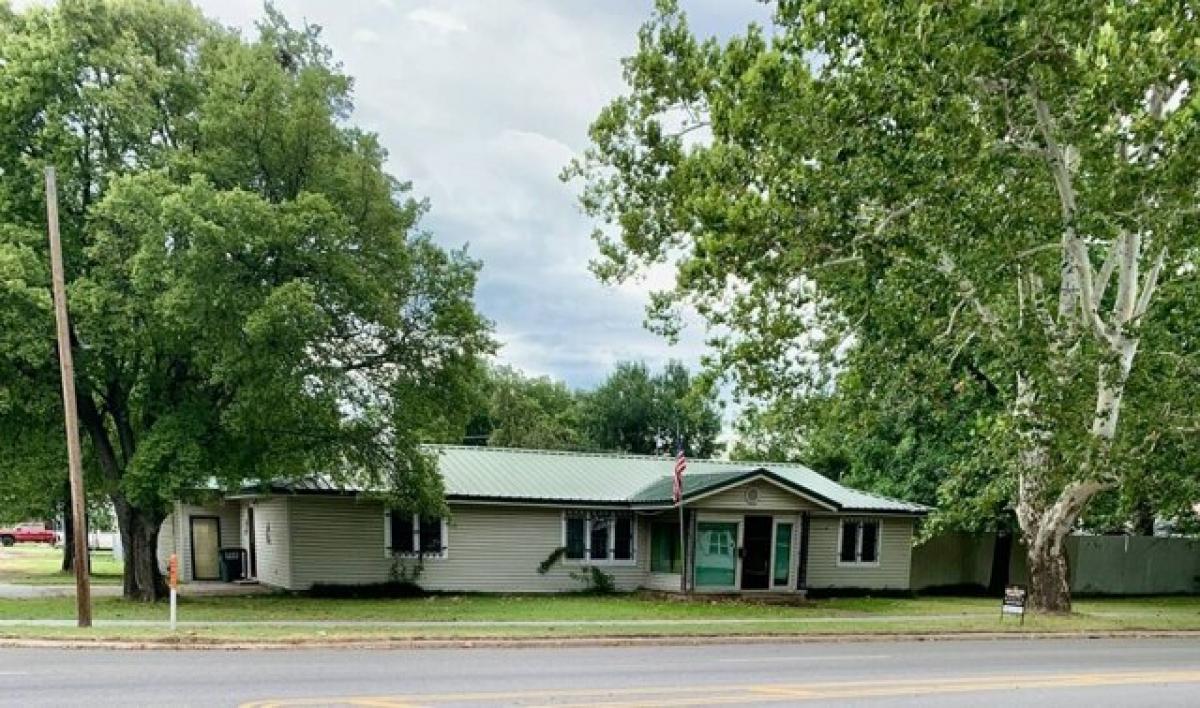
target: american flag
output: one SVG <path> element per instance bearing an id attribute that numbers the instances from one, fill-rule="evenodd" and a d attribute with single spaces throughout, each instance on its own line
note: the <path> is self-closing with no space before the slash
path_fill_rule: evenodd
<path id="1" fill-rule="evenodd" d="M 687 467 L 687 460 L 682 439 L 679 443 L 674 469 L 673 496 L 674 503 L 678 504 L 681 500 L 682 494 L 683 476 Z"/>

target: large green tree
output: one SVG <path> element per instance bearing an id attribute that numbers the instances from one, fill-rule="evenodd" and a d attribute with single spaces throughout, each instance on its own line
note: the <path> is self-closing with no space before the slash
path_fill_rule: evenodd
<path id="1" fill-rule="evenodd" d="M 682 441 L 688 454 L 697 457 L 712 457 L 720 448 L 717 439 L 722 429 L 716 390 L 694 379 L 681 362 L 669 361 L 659 373 L 653 374 L 643 362 L 620 362 L 607 379 L 584 398 L 582 416 L 588 442 L 596 449 L 619 451 L 641 454 L 673 453 Z"/>
<path id="2" fill-rule="evenodd" d="M 468 422 L 465 443 L 475 445 L 536 449 L 580 449 L 586 446 L 580 415 L 579 395 L 562 382 L 546 377 L 529 376 L 509 366 L 497 366 L 488 370 L 479 383 L 475 413 Z"/>
<path id="3" fill-rule="evenodd" d="M 1149 440 L 1195 446 L 1195 408 L 1161 407 L 1155 396 L 1196 371 L 1196 341 L 1177 336 L 1178 322 L 1195 321 L 1200 301 L 1177 296 L 1198 278 L 1200 159 L 1200 44 L 1195 3 L 1025 2 L 960 3 L 778 0 L 770 34 L 754 27 L 724 43 L 696 38 L 673 3 L 665 0 L 639 35 L 639 51 L 624 64 L 630 91 L 606 107 L 592 127 L 593 148 L 567 171 L 586 180 L 583 207 L 609 227 L 600 233 L 599 275 L 614 281 L 667 261 L 678 266 L 676 286 L 653 299 L 653 314 L 669 334 L 681 305 L 692 305 L 713 328 L 714 370 L 731 375 L 747 397 L 805 397 L 829 392 L 849 348 L 870 346 L 872 367 L 903 378 L 922 357 L 956 380 L 963 367 L 1000 409 L 983 442 L 995 456 L 1028 550 L 1033 608 L 1049 611 L 1070 610 L 1064 541 L 1094 496 L 1127 485 L 1134 474 L 1145 484 L 1176 487 L 1180 474 L 1148 465 Z"/>
<path id="4" fill-rule="evenodd" d="M 456 425 L 463 376 L 491 346 L 487 325 L 472 304 L 477 265 L 461 253 L 439 249 L 416 225 L 425 207 L 383 169 L 385 154 L 375 137 L 350 125 L 351 83 L 321 43 L 318 27 L 293 28 L 269 7 L 252 40 L 209 20 L 187 2 L 64 0 L 51 8 L 0 9 L 0 447 L 61 428 L 41 182 L 42 167 L 57 166 L 80 417 L 87 453 L 115 507 L 125 551 L 124 591 L 129 598 L 156 599 L 164 589 L 154 556 L 158 530 L 176 494 L 214 482 L 232 488 L 282 475 L 318 473 L 356 477 L 389 490 L 397 505 L 440 505 L 440 483 L 416 445 L 424 436 Z"/>

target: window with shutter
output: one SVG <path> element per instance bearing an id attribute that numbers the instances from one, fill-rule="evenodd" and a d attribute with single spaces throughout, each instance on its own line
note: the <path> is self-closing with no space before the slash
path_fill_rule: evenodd
<path id="1" fill-rule="evenodd" d="M 585 555 L 585 518 L 565 518 L 566 530 L 566 558 L 571 559 L 582 560 Z"/>
<path id="2" fill-rule="evenodd" d="M 841 528 L 841 541 L 839 559 L 841 563 L 853 563 L 857 562 L 857 555 L 859 524 L 855 521 L 843 521 Z"/>
<path id="3" fill-rule="evenodd" d="M 393 553 L 415 553 L 413 519 L 411 515 L 394 511 L 391 515 L 391 548 Z"/>
<path id="4" fill-rule="evenodd" d="M 879 521 L 865 521 L 861 523 L 861 536 L 859 560 L 864 563 L 875 563 L 878 559 Z"/>
<path id="5" fill-rule="evenodd" d="M 443 550 L 442 527 L 442 519 L 438 518 L 429 518 L 421 517 L 419 528 L 420 549 L 423 554 L 441 554 Z"/>

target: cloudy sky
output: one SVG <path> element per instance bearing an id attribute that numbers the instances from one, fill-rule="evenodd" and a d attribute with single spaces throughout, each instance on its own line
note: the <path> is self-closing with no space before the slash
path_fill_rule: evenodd
<path id="1" fill-rule="evenodd" d="M 493 322 L 503 347 L 499 359 L 532 373 L 550 375 L 582 388 L 596 384 L 618 360 L 641 359 L 655 365 L 674 357 L 694 365 L 700 355 L 703 333 L 694 327 L 675 348 L 642 328 L 648 284 L 608 288 L 597 283 L 586 267 L 595 250 L 589 235 L 593 225 L 578 212 L 573 187 L 557 180 L 563 166 L 587 145 L 586 128 L 602 106 L 623 90 L 619 60 L 634 49 L 637 28 L 651 14 L 651 0 L 279 0 L 276 6 L 295 23 L 305 20 L 323 27 L 325 38 L 356 82 L 356 124 L 378 133 L 390 153 L 390 172 L 413 183 L 416 194 L 430 199 L 431 211 L 424 224 L 443 245 L 464 245 L 484 264 L 476 302 Z M 767 13 L 755 0 L 695 0 L 683 2 L 694 27 L 707 34 L 729 35 Z M 226 24 L 250 29 L 262 6 L 245 0 L 198 0 L 205 12 Z"/>

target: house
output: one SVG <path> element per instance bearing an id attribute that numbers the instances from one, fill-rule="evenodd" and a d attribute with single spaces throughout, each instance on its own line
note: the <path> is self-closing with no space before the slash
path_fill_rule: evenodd
<path id="1" fill-rule="evenodd" d="M 316 583 L 363 584 L 388 580 L 399 566 L 423 565 L 418 583 L 428 591 L 557 592 L 581 589 L 579 569 L 596 567 L 609 575 L 618 589 L 683 590 L 699 592 L 802 592 L 811 588 L 908 589 L 914 523 L 929 510 L 925 507 L 849 489 L 801 465 L 707 460 L 690 461 L 684 480 L 681 506 L 673 503 L 673 459 L 662 457 L 431 445 L 444 481 L 449 518 L 422 518 L 391 512 L 368 494 L 315 477 L 224 496 L 203 504 L 179 502 L 163 525 L 159 560 L 178 553 L 182 582 L 219 578 L 218 548 L 233 546 L 245 549 L 244 573 L 254 580 L 281 589 L 304 590 Z M 543 574 L 538 567 L 560 548 L 561 560 Z M 681 515 L 688 553 L 681 553 Z"/>

